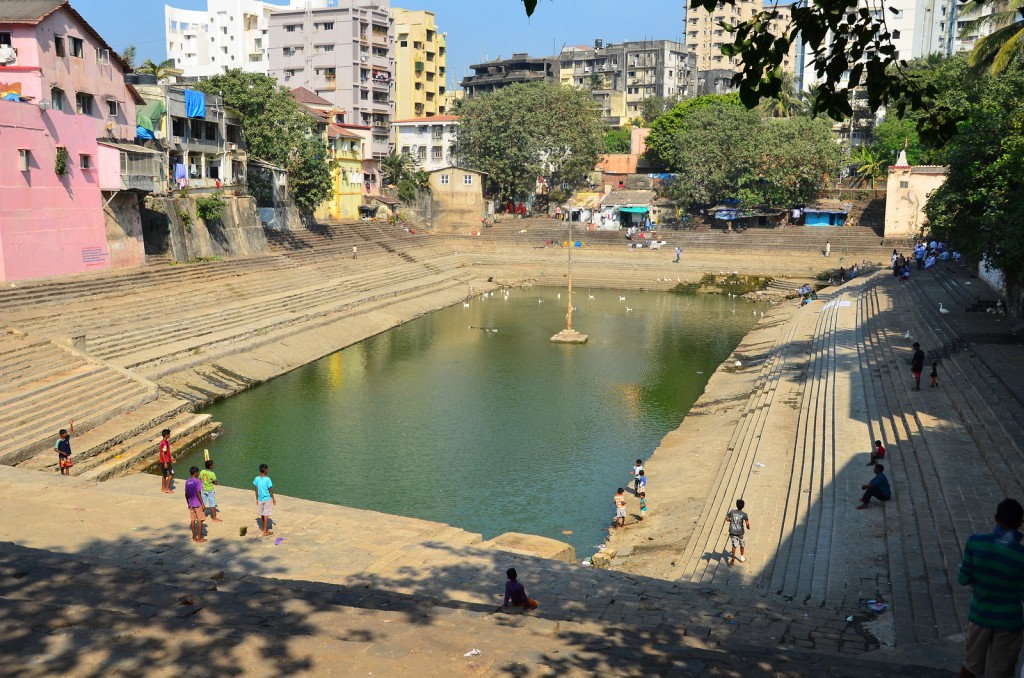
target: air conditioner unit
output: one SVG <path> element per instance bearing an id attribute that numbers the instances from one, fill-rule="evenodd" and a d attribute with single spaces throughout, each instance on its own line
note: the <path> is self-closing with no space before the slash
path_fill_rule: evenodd
<path id="1" fill-rule="evenodd" d="M 0 46 L 0 63 L 7 64 L 15 61 L 17 54 L 15 49 L 10 46 Z"/>
<path id="2" fill-rule="evenodd" d="M 228 150 L 232 151 L 236 151 L 237 149 L 237 144 L 233 143 L 229 143 L 228 146 Z"/>
<path id="3" fill-rule="evenodd" d="M 181 143 L 181 137 L 175 136 L 172 139 L 173 144 L 178 145 L 182 144 Z"/>

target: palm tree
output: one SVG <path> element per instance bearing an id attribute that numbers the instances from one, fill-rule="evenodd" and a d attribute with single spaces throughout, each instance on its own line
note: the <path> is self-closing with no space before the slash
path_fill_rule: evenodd
<path id="1" fill-rule="evenodd" d="M 765 115 L 772 117 L 790 117 L 804 113 L 809 108 L 801 93 L 796 92 L 793 74 L 783 71 L 778 96 L 762 100 L 760 106 Z"/>
<path id="2" fill-rule="evenodd" d="M 140 67 L 136 71 L 137 73 L 155 75 L 158 82 L 165 79 L 171 75 L 172 68 L 174 70 L 175 63 L 173 59 L 168 59 L 163 61 L 158 64 L 147 58 Z"/>
<path id="3" fill-rule="evenodd" d="M 886 159 L 875 153 L 872 149 L 862 146 L 858 157 L 853 158 L 854 162 L 859 165 L 856 171 L 860 176 L 869 178 L 872 191 L 875 187 L 875 179 L 883 176 L 886 165 Z"/>
<path id="4" fill-rule="evenodd" d="M 401 180 L 405 178 L 419 169 L 419 164 L 418 159 L 411 155 L 404 153 L 399 153 L 392 151 L 389 155 L 383 158 L 380 162 L 380 170 L 384 186 L 397 186 Z"/>
<path id="5" fill-rule="evenodd" d="M 120 54 L 121 59 L 127 64 L 131 70 L 135 70 L 136 48 L 135 44 L 128 44 Z"/>
<path id="6" fill-rule="evenodd" d="M 999 75 L 1024 55 L 1024 0 L 996 0 L 992 5 L 995 10 L 991 14 L 966 22 L 961 30 L 961 38 L 986 28 L 994 26 L 993 32 L 977 40 L 968 60 L 970 77 L 976 77 L 987 71 L 990 75 Z M 975 0 L 970 0 L 959 10 L 962 15 L 976 10 L 982 5 Z"/>

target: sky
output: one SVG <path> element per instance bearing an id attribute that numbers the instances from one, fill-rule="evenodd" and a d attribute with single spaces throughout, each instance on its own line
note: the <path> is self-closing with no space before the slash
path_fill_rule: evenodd
<path id="1" fill-rule="evenodd" d="M 447 33 L 448 71 L 451 80 L 462 79 L 469 71 L 469 65 L 488 59 L 511 56 L 513 52 L 526 52 L 533 56 L 556 55 L 564 45 L 592 45 L 595 39 L 603 39 L 606 44 L 625 40 L 664 39 L 682 40 L 684 0 L 639 0 L 636 5 L 618 0 L 540 0 L 532 18 L 527 18 L 521 0 L 426 0 L 419 2 L 397 0 L 392 6 L 434 12 L 439 31 Z M 137 63 L 148 58 L 158 61 L 165 59 L 163 3 L 156 0 L 70 0 L 72 6 L 119 52 L 130 43 L 137 46 Z M 207 0 L 176 0 L 170 5 L 184 9 L 206 9 Z"/>

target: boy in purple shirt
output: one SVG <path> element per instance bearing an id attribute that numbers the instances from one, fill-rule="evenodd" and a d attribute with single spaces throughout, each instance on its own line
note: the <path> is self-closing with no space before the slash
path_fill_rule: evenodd
<path id="1" fill-rule="evenodd" d="M 206 539 L 202 537 L 203 523 L 205 516 L 205 507 L 202 498 L 202 481 L 198 478 L 199 468 L 193 465 L 190 469 L 190 477 L 185 483 L 184 493 L 189 509 L 192 534 L 193 541 L 197 543 L 206 543 Z"/>
<path id="2" fill-rule="evenodd" d="M 523 608 L 527 610 L 535 610 L 538 606 L 537 601 L 531 599 L 526 595 L 525 588 L 517 579 L 517 572 L 515 568 L 509 568 L 506 573 L 508 578 L 505 588 L 503 607 L 508 608 L 510 603 L 515 606 Z"/>

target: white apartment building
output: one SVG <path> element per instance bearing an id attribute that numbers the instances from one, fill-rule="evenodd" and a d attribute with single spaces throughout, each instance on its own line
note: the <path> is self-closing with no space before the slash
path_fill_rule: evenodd
<path id="1" fill-rule="evenodd" d="M 174 60 L 175 68 L 182 70 L 185 78 L 202 78 L 220 74 L 230 69 L 239 68 L 247 72 L 268 73 L 268 37 L 270 12 L 287 8 L 283 5 L 253 0 L 208 0 L 207 10 L 186 10 L 165 5 L 165 42 L 167 58 Z"/>
<path id="2" fill-rule="evenodd" d="M 454 116 L 433 116 L 417 118 L 397 120 L 391 125 L 394 131 L 396 151 L 417 158 L 422 168 L 429 172 L 452 165 L 455 148 L 458 124 L 458 118 Z"/>
<path id="3" fill-rule="evenodd" d="M 957 2 L 956 6 L 955 25 L 952 38 L 953 44 L 952 49 L 953 53 L 972 50 L 979 39 L 988 35 L 998 28 L 994 23 L 989 22 L 970 32 L 965 35 L 961 36 L 961 32 L 967 22 L 989 16 L 998 10 L 990 3 L 982 6 L 969 13 L 962 12 L 965 2 Z"/>
<path id="4" fill-rule="evenodd" d="M 291 6 L 271 13 L 269 26 L 270 44 L 268 74 L 289 89 L 303 86 L 347 113 L 347 123 L 373 128 L 371 148 L 373 157 L 381 158 L 390 151 L 390 127 L 395 111 L 395 30 L 388 0 L 293 0 Z"/>
<path id="5" fill-rule="evenodd" d="M 876 18 L 883 18 L 891 36 L 892 43 L 896 50 L 896 58 L 907 61 L 934 53 L 953 54 L 956 31 L 955 0 L 891 0 L 886 3 L 884 10 L 873 0 L 861 0 L 861 5 L 868 8 Z M 815 72 L 812 55 L 802 44 L 798 44 L 797 69 L 796 77 L 800 88 L 806 90 L 820 81 Z"/>

